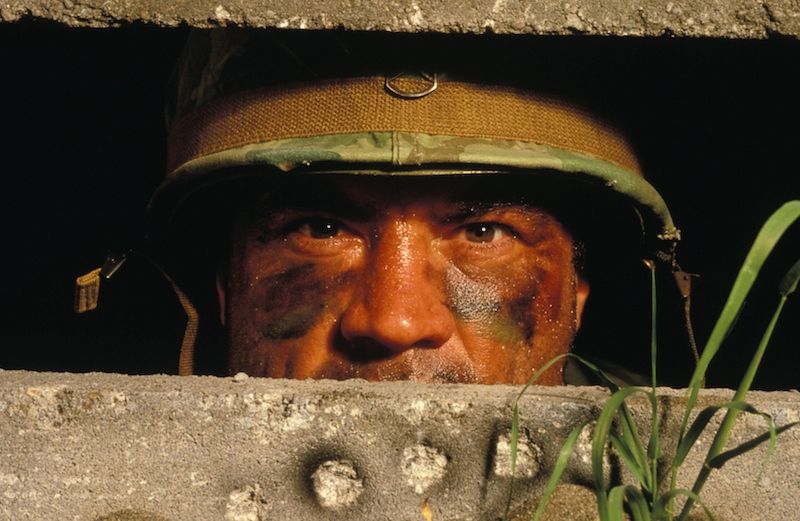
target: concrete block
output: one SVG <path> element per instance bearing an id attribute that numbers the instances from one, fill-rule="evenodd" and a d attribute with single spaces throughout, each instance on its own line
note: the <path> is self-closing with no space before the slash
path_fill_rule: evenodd
<path id="1" fill-rule="evenodd" d="M 519 387 L 497 386 L 275 380 L 271 379 L 67 374 L 0 371 L 0 520 L 215 520 L 240 521 L 332 519 L 405 520 L 495 520 L 501 515 L 511 479 L 509 437 L 513 403 Z M 800 504 L 800 429 L 791 429 L 779 436 L 775 456 L 765 463 L 765 446 L 734 460 L 712 475 L 704 497 L 719 519 L 795 520 Z M 595 419 L 608 393 L 593 387 L 535 388 L 528 392 L 521 403 L 522 435 L 514 489 L 513 513 L 529 512 L 544 486 L 564 438 L 573 427 Z M 586 428 L 549 513 L 551 519 L 595 519 L 589 455 L 591 431 Z M 781 425 L 800 419 L 800 392 L 753 393 L 749 399 Z M 664 437 L 669 448 L 681 411 L 685 391 L 663 389 Z M 742 417 L 730 443 L 739 443 L 764 431 L 764 420 L 756 416 Z M 707 390 L 701 395 L 701 405 L 729 401 L 731 391 Z M 701 463 L 702 451 L 694 450 L 681 477 L 685 486 Z M 627 475 L 613 454 L 608 458 L 608 476 L 617 481 Z M 634 412 L 644 428 L 648 424 L 645 402 L 634 402 Z M 712 434 L 703 434 L 701 445 L 707 448 Z"/>
<path id="2" fill-rule="evenodd" d="M 312 2 L 298 2 L 294 0 L 275 0 L 267 3 L 257 0 L 187 0 L 168 2 L 156 0 L 6 0 L 0 4 L 0 20 L 10 22 L 26 18 L 44 19 L 72 26 L 113 27 L 136 22 L 167 27 L 186 25 L 196 27 L 236 26 L 306 29 L 339 29 L 414 32 L 429 31 L 450 33 L 577 34 L 631 36 L 670 36 L 744 38 L 765 38 L 778 35 L 796 38 L 800 35 L 800 7 L 795 0 L 678 0 L 665 2 L 653 0 L 587 0 L 523 2 L 518 0 L 475 0 L 468 2 L 429 0 L 366 0 L 355 2 L 340 0 L 319 0 Z"/>

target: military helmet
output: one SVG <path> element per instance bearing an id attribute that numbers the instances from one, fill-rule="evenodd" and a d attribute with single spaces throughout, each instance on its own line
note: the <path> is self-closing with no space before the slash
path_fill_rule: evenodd
<path id="1" fill-rule="evenodd" d="M 342 32 L 332 37 L 338 45 L 312 44 L 315 64 L 298 57 L 284 40 L 287 36 L 255 31 L 225 29 L 193 33 L 175 77 L 174 96 L 168 106 L 169 135 L 166 179 L 151 200 L 150 211 L 157 219 L 167 219 L 199 187 L 219 182 L 250 167 L 264 175 L 317 171 L 375 175 L 443 175 L 507 171 L 547 173 L 602 187 L 628 201 L 641 217 L 642 228 L 652 251 L 669 252 L 680 236 L 662 196 L 643 177 L 635 153 L 623 135 L 591 113 L 574 104 L 518 86 L 492 82 L 493 78 L 463 79 L 442 69 L 442 59 L 417 60 L 425 70 L 396 62 L 379 72 L 383 59 L 353 61 L 353 38 Z M 323 55 L 325 47 L 342 47 L 337 58 Z M 314 40 L 309 34 L 294 34 L 294 40 Z"/>

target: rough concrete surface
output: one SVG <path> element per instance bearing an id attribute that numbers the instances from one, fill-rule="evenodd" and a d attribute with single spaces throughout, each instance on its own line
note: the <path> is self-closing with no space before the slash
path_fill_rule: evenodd
<path id="1" fill-rule="evenodd" d="M 162 26 L 186 25 L 200 27 L 231 25 L 304 29 L 331 29 L 338 28 L 408 32 L 431 31 L 435 32 L 624 35 L 670 35 L 696 37 L 764 38 L 775 35 L 800 37 L 800 4 L 795 0 L 679 0 L 672 1 L 596 0 L 541 1 L 497 0 L 446 1 L 436 0 L 324 0 L 304 2 L 293 0 L 183 0 L 168 2 L 156 0 L 4 0 L 0 4 L 0 20 L 10 22 L 26 18 L 49 20 L 72 26 L 111 27 L 137 22 Z"/>
<path id="2" fill-rule="evenodd" d="M 424 385 L 409 383 L 321 382 L 234 378 L 55 374 L 0 370 L 0 520 L 210 520 L 243 521 L 332 519 L 421 520 L 425 504 L 434 520 L 497 520 L 511 479 L 508 435 L 514 399 L 519 389 L 510 386 Z M 764 466 L 764 447 L 732 461 L 711 476 L 704 498 L 720 519 L 790 520 L 800 509 L 800 429 L 790 429 L 779 437 L 775 456 Z M 521 402 L 522 454 L 514 488 L 514 515 L 529 512 L 540 494 L 564 438 L 573 427 L 594 419 L 607 394 L 596 387 L 532 388 Z M 589 457 L 585 450 L 577 450 L 550 509 L 550 519 L 593 519 L 593 495 L 584 485 L 590 481 Z M 800 392 L 751 393 L 750 400 L 782 425 L 800 419 Z M 764 420 L 754 416 L 742 418 L 732 436 L 735 444 L 764 431 Z M 685 392 L 663 389 L 668 431 L 677 421 Z M 722 403 L 731 397 L 730 391 L 705 390 L 700 403 Z M 692 451 L 682 480 L 700 465 L 700 451 Z M 634 409 L 645 426 L 644 402 L 635 402 Z M 619 463 L 612 455 L 610 475 L 620 477 Z M 712 435 L 703 434 L 701 444 L 707 448 Z"/>

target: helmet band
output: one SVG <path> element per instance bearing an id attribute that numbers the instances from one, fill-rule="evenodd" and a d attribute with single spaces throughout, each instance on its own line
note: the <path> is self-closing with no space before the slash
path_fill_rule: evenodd
<path id="1" fill-rule="evenodd" d="M 168 144 L 168 173 L 195 159 L 250 144 L 293 138 L 379 132 L 404 132 L 534 143 L 588 155 L 641 175 L 638 162 L 631 148 L 621 134 L 589 114 L 572 105 L 517 88 L 440 80 L 437 89 L 424 97 L 412 99 L 394 96 L 385 89 L 385 79 L 380 77 L 359 77 L 306 83 L 286 84 L 248 91 L 215 100 L 194 110 L 177 121 L 171 129 Z"/>

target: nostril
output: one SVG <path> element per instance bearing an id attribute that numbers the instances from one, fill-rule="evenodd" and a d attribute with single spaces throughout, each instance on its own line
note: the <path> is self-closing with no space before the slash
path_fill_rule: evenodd
<path id="1" fill-rule="evenodd" d="M 431 311 L 431 306 L 426 303 L 422 306 L 412 307 L 399 305 L 395 307 L 368 305 L 363 301 L 357 302 L 346 310 L 342 317 L 338 333 L 343 347 L 339 350 L 352 361 L 365 361 L 387 359 L 401 352 L 412 349 L 435 349 L 445 344 L 453 333 L 455 326 L 454 321 L 447 308 L 441 305 Z"/>
<path id="2" fill-rule="evenodd" d="M 361 363 L 388 359 L 396 355 L 398 352 L 369 337 L 359 337 L 348 339 L 339 333 L 338 340 L 335 344 L 340 352 L 351 362 L 357 363 Z"/>
<path id="3" fill-rule="evenodd" d="M 432 349 L 437 348 L 441 346 L 442 342 L 434 339 L 424 339 L 413 344 L 411 348 L 426 349 Z"/>

